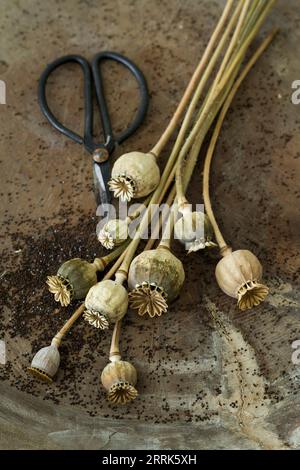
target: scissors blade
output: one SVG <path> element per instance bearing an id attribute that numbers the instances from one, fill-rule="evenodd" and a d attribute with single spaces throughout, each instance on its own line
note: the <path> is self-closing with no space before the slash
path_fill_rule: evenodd
<path id="1" fill-rule="evenodd" d="M 107 205 L 106 209 L 108 210 L 108 205 L 111 201 L 111 194 L 108 188 L 107 184 L 110 178 L 110 171 L 109 164 L 107 161 L 102 163 L 93 162 L 93 168 L 94 184 L 95 194 L 97 205 Z"/>

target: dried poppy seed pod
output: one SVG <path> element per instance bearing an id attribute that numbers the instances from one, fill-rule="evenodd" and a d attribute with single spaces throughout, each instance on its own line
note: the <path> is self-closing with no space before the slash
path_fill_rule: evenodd
<path id="1" fill-rule="evenodd" d="M 53 378 L 56 374 L 58 370 L 60 362 L 60 354 L 56 343 L 54 339 L 50 346 L 45 347 L 39 350 L 34 357 L 28 370 L 30 374 L 39 379 L 46 382 L 51 383 Z"/>
<path id="2" fill-rule="evenodd" d="M 262 267 L 256 256 L 248 250 L 237 250 L 232 252 L 228 248 L 224 256 L 217 265 L 215 273 L 217 281 L 221 289 L 228 295 L 237 299 L 238 299 L 238 305 L 241 310 L 249 309 L 259 304 L 264 300 L 268 293 L 268 288 L 264 285 L 260 283 L 262 276 Z"/>
<path id="3" fill-rule="evenodd" d="M 112 177 L 108 184 L 111 191 L 113 191 L 115 197 L 119 197 L 123 201 L 129 201 L 133 198 L 138 198 L 146 196 L 156 189 L 160 180 L 160 172 L 154 155 L 150 153 L 131 152 L 121 156 L 115 163 L 112 170 Z"/>
<path id="4" fill-rule="evenodd" d="M 94 262 L 90 263 L 80 258 L 74 258 L 63 263 L 59 269 L 56 276 L 48 276 L 47 281 L 46 280 L 50 292 L 53 293 L 56 301 L 61 303 L 62 306 L 68 306 L 72 299 L 80 299 L 84 298 L 89 290 L 97 281 L 97 271 L 102 270 L 104 266 L 100 259 L 96 258 Z"/>
<path id="5" fill-rule="evenodd" d="M 101 329 L 107 329 L 111 323 L 114 323 L 122 318 L 126 314 L 128 307 L 128 294 L 126 289 L 121 284 L 111 280 L 104 280 L 91 287 L 85 299 L 85 305 L 86 309 L 83 316 L 86 321 L 95 327 Z"/>
<path id="6" fill-rule="evenodd" d="M 101 374 L 101 381 L 103 386 L 107 391 L 107 399 L 111 402 L 117 404 L 124 404 L 136 398 L 138 393 L 135 387 L 137 380 L 137 372 L 133 365 L 126 361 L 116 360 L 106 365 Z"/>
<path id="7" fill-rule="evenodd" d="M 121 244 L 128 239 L 128 219 L 123 220 L 119 219 L 112 219 L 107 222 L 100 231 L 98 235 L 98 239 L 103 246 L 107 249 L 111 249 Z"/>
<path id="8" fill-rule="evenodd" d="M 207 247 L 211 247 L 218 246 L 212 241 L 213 235 L 213 230 L 210 222 L 208 217 L 202 212 L 195 212 L 189 211 L 184 213 L 180 219 L 175 223 L 174 228 L 174 238 L 179 240 L 185 247 L 188 253 L 194 252 Z"/>
<path id="9" fill-rule="evenodd" d="M 130 267 L 128 277 L 128 284 L 131 291 L 129 295 L 130 307 L 138 310 L 138 314 L 141 315 L 148 313 L 150 317 L 158 316 L 167 311 L 168 305 L 167 301 L 171 302 L 178 296 L 184 282 L 185 276 L 184 270 L 181 261 L 166 248 L 161 247 L 154 250 L 145 251 L 133 259 Z"/>

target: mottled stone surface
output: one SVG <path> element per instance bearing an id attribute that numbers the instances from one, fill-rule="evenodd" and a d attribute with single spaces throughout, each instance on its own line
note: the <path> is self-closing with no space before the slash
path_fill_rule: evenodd
<path id="1" fill-rule="evenodd" d="M 292 341 L 300 339 L 299 292 L 299 187 L 299 108 L 291 103 L 291 82 L 300 78 L 300 66 L 298 58 L 300 13 L 298 0 L 280 1 L 268 21 L 268 26 L 279 25 L 281 32 L 242 86 L 225 123 L 217 149 L 212 172 L 213 203 L 226 239 L 236 248 L 249 248 L 259 257 L 265 269 L 265 280 L 272 290 L 267 302 L 249 312 L 238 312 L 234 301 L 220 292 L 214 278 L 215 254 L 198 254 L 188 257 L 176 243 L 175 251 L 185 263 L 187 282 L 180 298 L 166 315 L 154 321 L 129 313 L 124 322 L 122 345 L 124 356 L 138 368 L 140 397 L 133 403 L 120 409 L 108 405 L 98 380 L 107 359 L 110 335 L 95 331 L 83 322 L 78 322 L 61 347 L 62 365 L 56 381 L 50 386 L 34 382 L 25 374 L 32 355 L 49 341 L 74 308 L 58 309 L 45 287 L 44 281 L 48 273 L 54 273 L 63 260 L 77 256 L 92 259 L 101 252 L 95 237 L 96 222 L 90 159 L 82 148 L 56 133 L 41 115 L 37 101 L 37 81 L 46 63 L 63 54 L 78 53 L 90 57 L 100 50 L 109 49 L 125 53 L 140 66 L 146 75 L 151 93 L 150 109 L 144 126 L 115 152 L 114 157 L 132 149 L 149 150 L 167 123 L 201 54 L 224 2 L 203 0 L 145 0 L 27 1 L 4 0 L 1 4 L 1 40 L 0 77 L 7 84 L 7 105 L 0 105 L 1 223 L 1 287 L 0 342 L 0 358 L 0 448 L 99 449 L 279 448 L 285 445 L 300 449 L 300 368 L 292 363 Z M 68 125 L 78 130 L 82 121 L 82 80 L 75 66 L 57 72 L 49 87 L 49 101 Z M 113 66 L 105 67 L 106 84 L 114 129 L 119 130 L 129 121 L 136 106 L 136 86 L 128 74 Z M 192 202 L 201 202 L 200 163 L 191 184 Z"/>

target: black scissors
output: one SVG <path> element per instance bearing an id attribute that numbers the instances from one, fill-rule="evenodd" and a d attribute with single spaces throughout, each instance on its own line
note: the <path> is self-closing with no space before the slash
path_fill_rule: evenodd
<path id="1" fill-rule="evenodd" d="M 42 112 L 54 128 L 74 141 L 83 145 L 93 158 L 93 169 L 97 204 L 102 204 L 107 206 L 111 199 L 111 194 L 108 188 L 107 184 L 110 178 L 110 168 L 108 160 L 116 145 L 121 143 L 133 134 L 141 124 L 147 112 L 149 101 L 149 97 L 147 85 L 144 75 L 136 65 L 126 57 L 118 53 L 114 52 L 105 51 L 97 53 L 90 64 L 86 59 L 79 55 L 67 55 L 57 59 L 51 63 L 46 67 L 39 80 L 38 95 L 39 102 Z M 69 129 L 59 122 L 49 108 L 46 97 L 46 87 L 47 81 L 51 73 L 57 68 L 65 63 L 76 63 L 80 65 L 83 71 L 84 77 L 84 99 L 85 103 L 84 120 L 84 133 L 83 137 Z M 140 104 L 134 119 L 127 129 L 116 137 L 113 133 L 104 92 L 102 76 L 100 70 L 100 63 L 106 59 L 110 59 L 123 65 L 128 68 L 138 82 L 140 95 Z M 93 138 L 93 85 L 95 89 L 97 102 L 101 118 L 105 143 L 94 143 Z"/>

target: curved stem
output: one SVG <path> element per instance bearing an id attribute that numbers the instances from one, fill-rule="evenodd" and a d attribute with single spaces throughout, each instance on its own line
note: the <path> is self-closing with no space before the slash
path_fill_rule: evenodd
<path id="1" fill-rule="evenodd" d="M 126 249 L 120 256 L 104 277 L 103 280 L 111 279 L 114 274 L 115 274 L 122 263 L 126 255 L 128 248 L 128 247 Z M 130 245 L 130 242 L 129 244 L 128 246 Z"/>
<path id="2" fill-rule="evenodd" d="M 68 332 L 75 322 L 82 314 L 85 308 L 85 307 L 84 303 L 79 306 L 68 320 L 64 325 L 53 338 L 51 344 L 55 344 L 58 348 L 60 346 L 62 339 L 65 335 Z"/>
<path id="3" fill-rule="evenodd" d="M 129 223 L 139 217 L 142 213 L 145 208 L 146 207 L 148 206 L 151 199 L 151 195 L 147 197 L 139 206 L 132 214 L 128 215 L 126 219 Z"/>
<path id="4" fill-rule="evenodd" d="M 117 247 L 117 248 L 107 255 L 101 258 L 95 258 L 93 262 L 95 265 L 97 269 L 97 271 L 103 271 L 108 264 L 109 264 L 119 257 L 126 249 L 129 243 L 130 242 L 126 240 L 126 241 Z"/>
<path id="5" fill-rule="evenodd" d="M 272 41 L 278 30 L 273 30 L 263 42 L 243 69 L 240 75 L 234 84 L 223 106 L 211 139 L 204 163 L 203 182 L 203 197 L 206 211 L 212 225 L 218 245 L 222 253 L 226 254 L 227 245 L 218 226 L 212 208 L 209 191 L 209 180 L 211 163 L 216 144 L 227 112 L 241 84 L 251 69 L 262 54 Z"/>
<path id="6" fill-rule="evenodd" d="M 215 44 L 226 21 L 230 12 L 234 0 L 228 0 L 219 21 L 212 35 L 201 59 L 189 83 L 179 104 L 166 129 L 156 144 L 150 152 L 156 156 L 159 156 L 161 152 L 170 138 L 176 127 L 188 102 L 190 99 L 199 79 L 204 71 Z"/>

